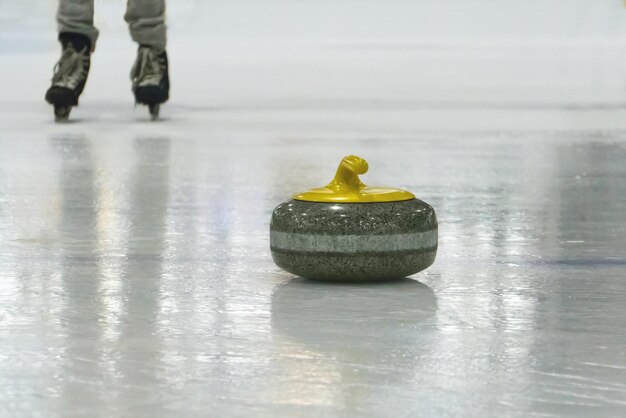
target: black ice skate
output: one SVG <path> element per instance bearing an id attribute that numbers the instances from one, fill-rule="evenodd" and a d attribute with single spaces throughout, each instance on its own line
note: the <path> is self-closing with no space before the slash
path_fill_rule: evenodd
<path id="1" fill-rule="evenodd" d="M 64 33 L 59 36 L 62 47 L 62 54 L 60 59 L 54 68 L 54 72 L 51 87 L 46 91 L 45 100 L 54 106 L 54 112 L 57 121 L 64 121 L 68 119 L 72 107 L 78 105 L 78 100 L 84 88 L 88 76 L 90 65 L 90 42 L 88 38 L 81 35 L 68 33 Z"/>
<path id="2" fill-rule="evenodd" d="M 157 119 L 160 105 L 168 100 L 169 96 L 169 86 L 168 63 L 167 55 L 165 51 L 159 53 L 156 49 L 148 46 L 139 46 L 137 58 L 131 71 L 132 88 L 135 96 L 136 103 L 148 105 L 152 120 Z"/>

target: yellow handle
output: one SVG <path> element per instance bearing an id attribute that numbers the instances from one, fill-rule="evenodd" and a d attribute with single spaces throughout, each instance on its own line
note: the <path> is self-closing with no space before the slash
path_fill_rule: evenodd
<path id="1" fill-rule="evenodd" d="M 401 201 L 415 199 L 415 196 L 411 193 L 403 190 L 390 188 L 370 187 L 361 182 L 359 175 L 364 174 L 368 171 L 369 165 L 365 160 L 357 156 L 351 155 L 343 158 L 337 170 L 335 177 L 329 184 L 322 188 L 313 189 L 295 196 L 294 199 L 303 201 L 322 202 L 368 203 Z"/>
<path id="2" fill-rule="evenodd" d="M 362 189 L 366 187 L 361 181 L 358 175 L 367 173 L 369 167 L 368 163 L 363 159 L 354 155 L 350 155 L 343 158 L 338 168 L 334 178 L 326 187 L 331 189 L 336 193 L 359 193 Z"/>

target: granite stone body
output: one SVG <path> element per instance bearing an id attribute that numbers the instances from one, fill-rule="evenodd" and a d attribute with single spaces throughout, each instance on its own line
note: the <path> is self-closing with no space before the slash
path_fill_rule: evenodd
<path id="1" fill-rule="evenodd" d="M 270 229 L 270 244 L 273 258 L 277 265 L 289 272 L 303 277 L 316 279 L 353 281 L 360 280 L 381 280 L 405 277 L 423 270 L 433 263 L 436 255 L 438 226 L 434 209 L 418 198 L 404 201 L 377 203 L 327 203 L 290 200 L 278 206 L 273 213 Z"/>

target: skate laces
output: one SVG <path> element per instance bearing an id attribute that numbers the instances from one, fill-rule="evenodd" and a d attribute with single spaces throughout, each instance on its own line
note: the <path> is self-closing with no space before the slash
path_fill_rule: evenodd
<path id="1" fill-rule="evenodd" d="M 164 64 L 158 58 L 154 49 L 146 47 L 139 48 L 137 59 L 134 64 L 131 71 L 131 79 L 136 86 L 159 85 L 162 77 L 163 77 Z"/>
<path id="2" fill-rule="evenodd" d="M 53 84 L 74 89 L 85 77 L 84 63 L 87 58 L 87 48 L 85 48 L 81 51 L 77 52 L 73 45 L 69 44 L 63 49 L 62 56 L 55 66 L 52 81 Z"/>

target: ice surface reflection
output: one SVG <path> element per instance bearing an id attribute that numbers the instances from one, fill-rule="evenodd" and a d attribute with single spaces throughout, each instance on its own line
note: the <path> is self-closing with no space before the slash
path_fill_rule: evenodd
<path id="1" fill-rule="evenodd" d="M 283 377 L 280 386 L 271 390 L 280 402 L 324 404 L 324 397 L 332 397 L 332 403 L 345 405 L 354 410 L 384 413 L 384 409 L 377 409 L 377 387 L 370 384 L 375 381 L 389 390 L 411 382 L 418 362 L 425 349 L 421 336 L 425 330 L 432 329 L 437 305 L 435 295 L 429 287 L 411 279 L 369 285 L 331 284 L 300 279 L 294 279 L 277 287 L 272 296 L 272 326 L 276 342 L 289 350 L 280 355 Z M 309 379 L 318 383 L 313 390 L 307 388 Z M 378 368 L 376 364 L 386 364 L 385 368 Z M 334 387 L 342 388 L 338 391 L 328 389 Z"/>
<path id="2" fill-rule="evenodd" d="M 618 136 L 573 134 L 464 134 L 462 142 L 454 135 L 413 134 L 384 141 L 376 136 L 337 137 L 320 134 L 309 141 L 274 135 L 231 136 L 219 134 L 185 136 L 128 134 L 89 136 L 70 126 L 73 133 L 0 139 L 0 382 L 8 390 L 0 392 L 2 412 L 47 411 L 64 415 L 98 409 L 112 415 L 203 414 L 209 404 L 216 415 L 316 415 L 385 414 L 392 404 L 397 411 L 435 415 L 462 411 L 477 415 L 506 412 L 588 414 L 620 411 L 626 399 L 623 314 L 626 207 L 626 150 Z M 337 156 L 355 152 L 370 158 L 372 182 L 407 188 L 434 205 L 439 213 L 440 249 L 436 265 L 410 280 L 367 286 L 333 285 L 296 279 L 274 267 L 268 252 L 268 224 L 272 208 L 295 192 L 320 184 L 334 171 Z M 333 156 L 313 159 L 309 155 Z"/>

